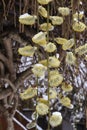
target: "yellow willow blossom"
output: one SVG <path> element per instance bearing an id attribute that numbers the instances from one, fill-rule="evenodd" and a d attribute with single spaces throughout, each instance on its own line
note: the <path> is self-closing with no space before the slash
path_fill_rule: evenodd
<path id="1" fill-rule="evenodd" d="M 71 92 L 73 89 L 72 85 L 68 84 L 64 82 L 62 84 L 62 90 L 66 92 Z"/>
<path id="2" fill-rule="evenodd" d="M 54 55 L 53 57 L 49 57 L 49 67 L 51 68 L 55 68 L 60 66 L 60 62 Z"/>
<path id="3" fill-rule="evenodd" d="M 47 100 L 43 98 L 38 98 L 38 102 L 41 103 L 46 104 L 44 105 L 48 105 L 48 100 Z"/>
<path id="4" fill-rule="evenodd" d="M 46 5 L 50 2 L 54 0 L 52 0 L 37 0 L 39 4 L 44 5 Z"/>
<path id="5" fill-rule="evenodd" d="M 73 25 L 72 26 L 73 30 L 77 32 L 82 32 L 86 29 L 86 25 L 84 23 L 76 21 L 76 23 L 75 21 Z"/>
<path id="6" fill-rule="evenodd" d="M 59 7 L 58 9 L 59 13 L 63 16 L 66 16 L 70 14 L 70 9 L 67 7 Z"/>
<path id="7" fill-rule="evenodd" d="M 55 87 L 59 86 L 62 82 L 63 80 L 63 76 L 62 75 L 58 73 L 59 74 L 56 73 L 52 75 L 52 73 L 55 73 L 52 71 L 50 71 L 49 82 L 49 83 L 51 87 Z"/>
<path id="8" fill-rule="evenodd" d="M 38 114 L 43 116 L 44 115 L 48 114 L 49 107 L 43 103 L 38 103 L 36 107 L 36 110 Z"/>
<path id="9" fill-rule="evenodd" d="M 59 92 L 57 96 L 58 96 L 59 99 L 63 98 L 63 93 Z"/>
<path id="10" fill-rule="evenodd" d="M 51 23 L 46 24 L 48 23 L 44 23 L 40 25 L 40 30 L 45 31 L 46 33 L 47 29 L 50 31 L 52 31 L 54 28 L 55 27 L 51 25 Z"/>
<path id="11" fill-rule="evenodd" d="M 49 98 L 51 99 L 55 99 L 57 97 L 57 93 L 55 89 L 51 88 L 50 87 L 49 94 Z"/>
<path id="12" fill-rule="evenodd" d="M 79 46 L 79 47 L 75 49 L 75 53 L 79 55 L 83 55 L 83 54 L 87 53 L 87 42 L 85 45 Z"/>
<path id="13" fill-rule="evenodd" d="M 52 127 L 56 127 L 59 126 L 62 122 L 62 116 L 60 112 L 53 112 L 52 116 L 50 118 L 50 124 Z"/>
<path id="14" fill-rule="evenodd" d="M 47 59 L 39 61 L 39 63 L 47 67 Z"/>
<path id="15" fill-rule="evenodd" d="M 46 51 L 50 53 L 55 51 L 56 49 L 56 45 L 54 43 L 50 42 L 45 46 L 44 50 L 45 48 L 45 52 Z"/>
<path id="16" fill-rule="evenodd" d="M 20 15 L 19 20 L 20 23 L 26 25 L 31 25 L 35 24 L 35 20 L 37 19 L 37 16 L 28 14 L 29 13 L 24 13 L 26 14 Z"/>
<path id="17" fill-rule="evenodd" d="M 87 62 L 87 55 L 85 55 L 85 59 Z"/>
<path id="18" fill-rule="evenodd" d="M 31 116 L 32 120 L 36 120 L 34 119 L 38 118 L 38 113 L 35 112 L 37 111 L 34 111 Z"/>
<path id="19" fill-rule="evenodd" d="M 18 51 L 20 55 L 25 56 L 33 56 L 35 52 L 36 49 L 37 51 L 37 47 L 27 46 L 24 47 L 20 48 L 19 47 Z"/>
<path id="20" fill-rule="evenodd" d="M 56 68 L 60 66 L 60 62 L 54 55 L 53 57 L 49 57 L 49 68 Z M 45 59 L 46 60 L 41 60 L 39 63 L 45 66 L 47 66 L 47 60 Z"/>
<path id="21" fill-rule="evenodd" d="M 63 51 L 64 50 L 68 50 L 68 49 L 72 48 L 75 43 L 75 40 L 73 38 L 69 40 L 64 44 L 62 46 Z"/>
<path id="22" fill-rule="evenodd" d="M 71 105 L 71 100 L 67 97 L 62 97 L 60 100 L 60 102 L 63 106 L 68 107 Z"/>
<path id="23" fill-rule="evenodd" d="M 58 44 L 62 45 L 68 42 L 68 40 L 64 38 L 58 37 L 54 39 Z"/>
<path id="24" fill-rule="evenodd" d="M 50 16 L 50 20 L 51 20 L 53 25 L 61 25 L 63 22 L 63 18 L 59 16 Z"/>
<path id="25" fill-rule="evenodd" d="M 76 61 L 76 58 L 72 52 L 67 52 L 65 61 L 66 61 L 67 64 L 71 65 L 75 65 Z"/>
<path id="26" fill-rule="evenodd" d="M 69 104 L 71 105 L 67 106 L 67 108 L 72 109 L 74 108 L 74 105 L 73 104 Z"/>
<path id="27" fill-rule="evenodd" d="M 53 70 L 50 71 L 50 76 L 52 75 L 55 76 L 53 75 L 58 75 L 59 73 L 57 69 Z"/>
<path id="28" fill-rule="evenodd" d="M 28 87 L 30 88 L 26 89 L 23 93 L 20 93 L 20 96 L 22 100 L 26 100 L 32 98 L 37 95 L 37 89 L 35 88 Z"/>
<path id="29" fill-rule="evenodd" d="M 36 123 L 34 122 L 29 122 L 26 126 L 27 129 L 30 130 L 36 126 Z"/>
<path id="30" fill-rule="evenodd" d="M 78 20 L 79 17 L 80 21 L 84 16 L 84 12 L 79 12 L 79 15 L 77 11 L 74 15 L 73 13 L 73 18 L 74 20 Z"/>
<path id="31" fill-rule="evenodd" d="M 32 41 L 37 44 L 44 47 L 47 43 L 46 38 L 46 32 L 41 32 L 43 31 L 40 32 L 33 36 Z"/>
<path id="32" fill-rule="evenodd" d="M 35 64 L 32 69 L 32 71 L 36 77 L 40 77 L 45 75 L 45 71 L 47 70 L 47 67 L 46 67 L 41 64 Z"/>
<path id="33" fill-rule="evenodd" d="M 45 18 L 47 18 L 47 11 L 43 6 L 39 6 L 38 9 L 39 14 Z"/>
<path id="34" fill-rule="evenodd" d="M 63 79 L 62 75 L 60 74 L 59 75 L 51 76 L 50 77 L 49 82 L 51 87 L 57 87 L 58 86 L 62 83 Z"/>

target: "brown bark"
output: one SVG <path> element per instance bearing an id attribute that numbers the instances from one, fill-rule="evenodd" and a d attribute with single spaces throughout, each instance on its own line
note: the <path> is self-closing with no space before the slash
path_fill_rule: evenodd
<path id="1" fill-rule="evenodd" d="M 87 128 L 87 106 L 86 108 L 86 130 Z"/>
<path id="2" fill-rule="evenodd" d="M 6 88 L 8 89 L 2 89 L 2 92 L 0 94 L 0 100 L 4 99 L 5 98 L 6 98 L 11 95 L 12 91 L 12 89 L 10 88 Z"/>
<path id="3" fill-rule="evenodd" d="M 16 77 L 14 69 L 13 57 L 12 46 L 12 42 L 10 38 L 5 38 L 4 37 L 3 42 L 6 52 L 8 60 L 8 64 L 10 65 L 9 69 L 10 73 L 10 77 L 12 81 L 14 81 Z"/>
<path id="4" fill-rule="evenodd" d="M 13 120 L 8 111 L 7 110 L 4 114 L 6 118 L 8 128 L 7 126 L 7 130 L 14 130 L 14 127 Z"/>
<path id="5" fill-rule="evenodd" d="M 0 60 L 0 73 L 3 78 L 5 74 L 5 70 L 4 65 Z"/>

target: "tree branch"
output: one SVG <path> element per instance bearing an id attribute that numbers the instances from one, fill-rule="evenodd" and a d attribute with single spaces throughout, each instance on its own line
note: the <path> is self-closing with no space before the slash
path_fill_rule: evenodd
<path id="1" fill-rule="evenodd" d="M 4 99 L 5 98 L 6 98 L 11 95 L 12 91 L 12 89 L 10 88 L 6 88 L 8 89 L 2 89 L 2 92 L 0 94 L 0 100 Z"/>
<path id="2" fill-rule="evenodd" d="M 9 79 L 1 78 L 1 80 L 7 82 L 10 86 L 12 88 L 13 92 L 16 92 L 17 90 L 15 86 Z"/>
<path id="3" fill-rule="evenodd" d="M 23 85 L 24 80 L 28 78 L 29 78 L 29 75 L 30 77 L 32 73 L 31 68 L 26 69 L 24 72 L 23 72 L 19 74 L 17 79 L 16 79 L 14 83 L 17 89 L 19 88 L 22 83 Z"/>

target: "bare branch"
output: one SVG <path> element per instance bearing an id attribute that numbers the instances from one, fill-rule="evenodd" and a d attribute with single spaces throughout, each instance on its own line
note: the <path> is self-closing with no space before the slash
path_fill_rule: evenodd
<path id="1" fill-rule="evenodd" d="M 17 90 L 15 86 L 9 79 L 1 78 L 1 80 L 7 82 L 13 90 L 13 92 L 16 92 Z"/>
<path id="2" fill-rule="evenodd" d="M 6 88 L 8 89 L 3 89 L 1 93 L 0 94 L 0 100 L 1 100 L 5 98 L 6 98 L 11 95 L 12 91 L 12 89 L 10 88 Z"/>

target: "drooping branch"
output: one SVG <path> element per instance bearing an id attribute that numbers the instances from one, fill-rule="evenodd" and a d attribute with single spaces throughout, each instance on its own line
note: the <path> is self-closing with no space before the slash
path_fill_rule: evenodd
<path id="1" fill-rule="evenodd" d="M 8 69 L 9 69 L 9 65 L 8 60 L 0 51 L 0 59 Z M 9 71 L 10 71 L 11 70 L 9 70 Z"/>
<path id="2" fill-rule="evenodd" d="M 3 40 L 3 42 L 6 52 L 7 56 L 9 60 L 13 61 L 13 57 L 12 46 L 12 42 L 10 38 L 6 38 L 6 36 Z"/>
<path id="3" fill-rule="evenodd" d="M 23 84 L 24 80 L 30 77 L 28 76 L 31 76 L 32 72 L 31 73 L 31 68 L 28 68 L 28 69 L 21 73 L 16 80 L 15 79 L 14 85 L 8 80 L 6 78 L 6 82 L 7 80 L 8 82 L 11 86 L 11 88 L 2 89 L 2 93 L 0 93 L 0 100 L 1 100 L 8 97 L 8 96 L 12 96 L 10 95 L 14 92 L 13 91 L 15 85 L 15 90 L 16 92 L 18 88 L 19 90 L 20 85 Z"/>
<path id="4" fill-rule="evenodd" d="M 17 91 L 15 86 L 9 79 L 1 78 L 2 81 L 7 82 L 10 86 L 12 88 L 13 92 L 16 92 Z"/>
<path id="5" fill-rule="evenodd" d="M 0 104 L 0 114 L 4 113 L 6 110 L 6 108 Z"/>
<path id="6" fill-rule="evenodd" d="M 0 59 L 4 65 L 8 70 L 9 74 L 10 72 L 10 77 L 12 80 L 13 82 L 14 76 L 15 78 L 13 71 L 14 73 L 13 68 L 11 65 L 11 63 L 1 52 L 0 54 Z"/>
<path id="7" fill-rule="evenodd" d="M 4 77 L 5 73 L 5 70 L 4 65 L 0 60 L 0 71 L 1 77 Z"/>
<path id="8" fill-rule="evenodd" d="M 4 38 L 3 41 L 4 46 L 7 54 L 8 60 L 8 64 L 11 66 L 9 68 L 11 76 L 10 76 L 13 82 L 15 80 L 16 76 L 14 69 L 13 57 L 12 46 L 12 42 L 10 38 Z"/>
<path id="9" fill-rule="evenodd" d="M 10 74 L 10 78 L 13 82 L 14 81 L 16 77 L 15 68 L 14 70 L 13 56 L 12 47 L 12 43 L 10 38 L 4 38 L 3 40 L 3 44 L 6 52 L 6 56 L 0 52 L 0 60 L 1 62 L 4 66 L 3 65 L 4 69 L 6 66 L 7 69 Z M 1 73 L 3 70 L 3 68 L 2 68 Z M 0 66 L 2 67 L 1 65 Z"/>
<path id="10" fill-rule="evenodd" d="M 4 13 L 3 13 L 6 20 L 6 5 L 4 0 L 2 0 Z"/>
<path id="11" fill-rule="evenodd" d="M 73 13 L 75 13 L 76 9 L 77 9 L 79 4 L 79 0 L 72 0 L 72 1 L 71 5 L 72 3 Z"/>
<path id="12" fill-rule="evenodd" d="M 22 83 L 23 85 L 24 80 L 28 78 L 29 78 L 29 75 L 30 77 L 32 73 L 31 68 L 29 68 L 27 69 L 18 75 L 18 77 L 15 81 L 15 83 L 14 83 L 17 89 L 19 88 Z"/>
<path id="13" fill-rule="evenodd" d="M 16 110 L 18 106 L 18 96 L 19 95 L 15 94 L 13 99 L 14 101 L 13 100 L 14 103 L 13 108 L 11 113 L 11 117 L 14 117 Z"/>
<path id="14" fill-rule="evenodd" d="M 2 92 L 0 94 L 0 100 L 4 99 L 5 98 L 6 98 L 11 95 L 12 91 L 12 89 L 10 88 L 6 88 L 8 89 L 2 89 Z"/>
<path id="15" fill-rule="evenodd" d="M 7 130 L 14 130 L 14 127 L 13 120 L 9 112 L 7 110 L 4 114 L 6 118 L 8 128 L 7 126 Z"/>

